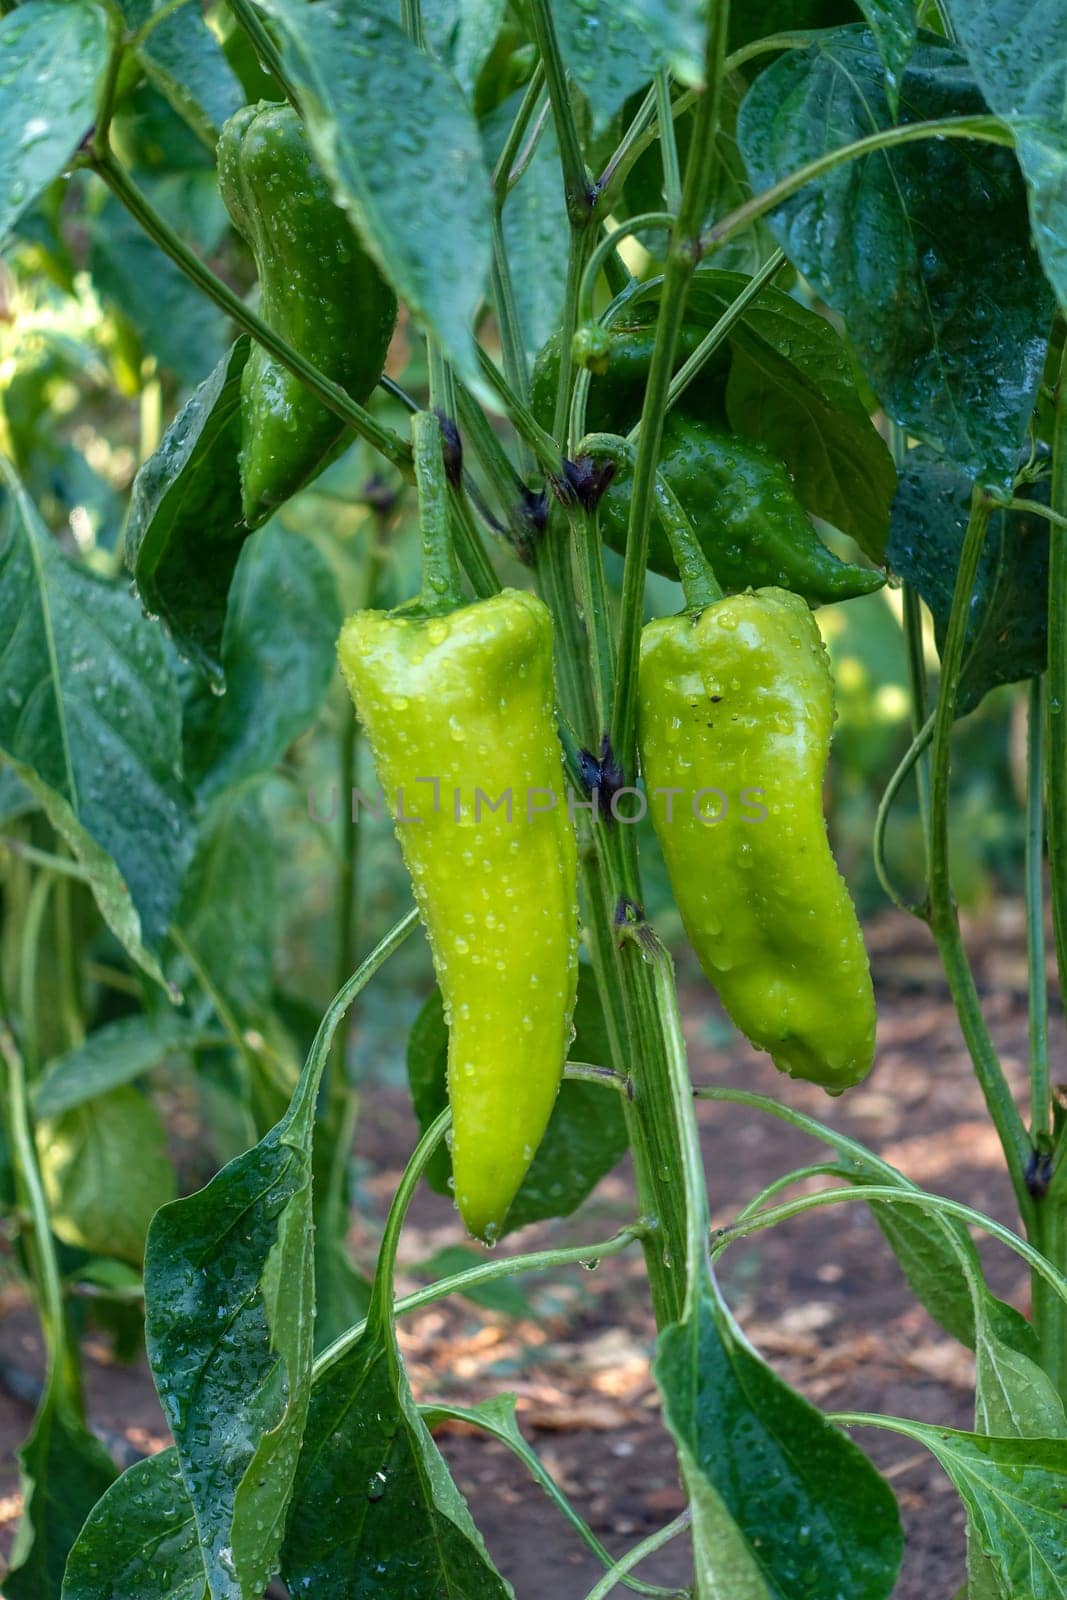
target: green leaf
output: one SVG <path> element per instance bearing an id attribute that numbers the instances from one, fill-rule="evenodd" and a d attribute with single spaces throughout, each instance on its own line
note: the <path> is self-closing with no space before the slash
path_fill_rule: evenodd
<path id="1" fill-rule="evenodd" d="M 883 561 L 896 476 L 890 453 L 870 418 L 857 389 L 847 348 L 831 324 L 781 291 L 769 286 L 760 292 L 731 335 L 733 356 L 726 391 L 727 417 L 736 432 L 766 445 L 788 465 L 804 508 L 850 535 L 873 562 Z M 724 309 L 746 284 L 741 274 L 703 273 L 697 275 L 693 304 Z"/>
<path id="2" fill-rule="evenodd" d="M 116 1256 L 139 1264 L 142 1259 L 148 1227 L 155 1212 L 175 1197 L 176 1177 L 167 1157 L 163 1127 L 152 1102 L 128 1084 L 111 1090 L 38 1126 L 38 1149 L 41 1171 L 56 1235 L 65 1242 L 94 1253 Z"/>
<path id="3" fill-rule="evenodd" d="M 859 392 L 847 346 L 829 322 L 772 285 L 763 288 L 728 333 L 730 363 L 725 396 L 728 421 L 735 432 L 765 445 L 787 464 L 803 508 L 849 534 L 875 563 L 883 561 L 896 475 L 888 449 L 873 424 Z M 711 268 L 695 273 L 686 305 L 686 323 L 711 328 L 748 284 L 751 275 Z M 637 316 L 645 317 L 659 297 L 643 300 Z"/>
<path id="4" fill-rule="evenodd" d="M 0 147 L 5 151 L 0 183 L 0 243 L 53 180 L 63 171 L 94 122 L 97 88 L 106 67 L 111 33 L 105 10 L 88 0 L 31 0 L 0 18 L 0 59 L 4 64 L 0 89 Z"/>
<path id="5" fill-rule="evenodd" d="M 332 681 L 336 664 L 335 643 L 342 619 L 335 577 L 327 560 L 309 540 L 286 531 L 274 521 L 244 544 L 230 588 L 220 656 L 228 692 L 220 697 L 203 683 L 185 707 L 186 771 L 205 799 L 248 778 L 272 771 L 290 745 L 314 721 Z"/>
<path id="6" fill-rule="evenodd" d="M 257 1600 L 274 1570 L 310 1392 L 313 1308 L 310 1165 L 315 1093 L 325 1051 L 315 1047 L 289 1112 L 256 1146 L 225 1166 L 206 1188 L 159 1211 L 149 1233 L 145 1270 L 147 1351 L 162 1406 L 175 1440 L 183 1476 L 196 1516 L 211 1600 Z"/>
<path id="7" fill-rule="evenodd" d="M 350 1600 L 362 1587 L 361 1574 L 388 1600 L 421 1600 L 430 1595 L 462 1596 L 464 1600 L 506 1600 L 513 1592 L 494 1570 L 467 1508 L 413 1400 L 402 1365 L 374 1317 L 359 1342 L 319 1379 L 312 1394 L 282 1556 L 282 1573 L 291 1594 L 313 1594 L 316 1600 Z"/>
<path id="8" fill-rule="evenodd" d="M 1030 239 L 1024 187 L 1012 151 L 988 144 L 950 139 L 900 147 L 841 164 L 777 208 L 769 222 L 787 255 L 846 323 L 860 362 L 891 417 L 975 478 L 1009 485 L 1042 370 L 1053 303 Z M 739 141 L 755 187 L 762 190 L 811 160 L 892 124 L 880 59 L 865 28 L 841 28 L 806 51 L 790 51 L 760 75 L 741 108 Z M 901 84 L 901 118 L 906 122 L 986 111 L 985 104 L 958 49 L 927 37 L 916 48 Z"/>
<path id="9" fill-rule="evenodd" d="M 110 1487 L 93 1508 L 71 1550 L 62 1590 L 62 1600 L 115 1600 L 119 1596 L 136 1596 L 136 1600 L 206 1600 L 207 1588 L 193 1509 L 183 1482 L 176 1449 L 171 1448 L 129 1467 Z"/>
<path id="10" fill-rule="evenodd" d="M 566 285 L 566 208 L 555 127 L 548 123 L 525 172 L 507 197 L 501 223 L 526 357 L 531 359 L 560 324 Z M 523 93 L 513 95 L 482 120 L 482 133 L 487 164 L 497 162 Z"/>
<path id="11" fill-rule="evenodd" d="M 571 1215 L 626 1152 L 628 1139 L 620 1096 L 613 1089 L 582 1081 L 564 1080 L 544 1137 L 505 1221 L 504 1234 L 546 1218 Z M 447 1032 L 439 990 L 433 990 L 408 1036 L 408 1073 L 414 1108 L 423 1132 L 447 1103 Z M 591 969 L 580 967 L 571 1057 L 603 1064 L 609 1056 L 605 1025 Z M 451 1194 L 451 1162 L 447 1149 L 441 1144 L 426 1169 L 427 1182 L 439 1193 Z"/>
<path id="12" fill-rule="evenodd" d="M 134 481 L 126 533 L 125 560 L 134 574 L 141 600 L 150 612 L 162 618 L 179 650 L 207 671 L 217 683 L 222 679 L 221 648 L 229 589 L 241 548 L 250 531 L 242 519 L 238 461 L 241 433 L 240 384 L 251 341 L 243 334 L 174 419 L 154 454 L 143 464 Z"/>
<path id="13" fill-rule="evenodd" d="M 994 1569 L 1001 1595 L 1014 1600 L 1061 1600 L 1067 1595 L 1067 1507 L 1063 1489 L 1067 1468 L 1067 1439 L 999 1438 L 935 1427 L 900 1418 L 870 1418 L 871 1423 L 890 1429 L 922 1444 L 934 1455 L 956 1488 L 964 1504 L 978 1545 Z"/>
<path id="14" fill-rule="evenodd" d="M 949 0 L 947 11 L 979 85 L 992 110 L 1012 128 L 1016 143 L 1016 153 L 1029 189 L 1030 213 L 1038 252 L 1062 306 L 1067 307 L 1067 9 L 1055 0 Z"/>
<path id="15" fill-rule="evenodd" d="M 977 1360 L 975 1406 L 975 1432 L 996 1436 L 1044 1439 L 1063 1438 L 1067 1433 L 1063 1404 L 1052 1381 L 1039 1364 L 1038 1340 L 1032 1326 L 990 1296 L 977 1316 Z M 996 1569 L 983 1549 L 981 1531 L 969 1515 L 967 1535 L 968 1572 L 970 1577 L 969 1600 L 1012 1600 L 999 1587 Z M 1019 1338 L 1019 1321 L 1026 1333 Z"/>
<path id="16" fill-rule="evenodd" d="M 552 11 L 558 40 L 565 65 L 590 106 L 594 134 L 602 132 L 630 96 L 648 84 L 656 71 L 667 62 L 663 34 L 657 41 L 616 0 L 553 0 Z"/>
<path id="17" fill-rule="evenodd" d="M 617 13 L 645 42 L 645 48 L 652 61 L 666 63 L 679 81 L 695 87 L 704 82 L 708 9 L 707 0 L 619 0 L 616 7 L 607 0 L 611 14 Z"/>
<path id="18" fill-rule="evenodd" d="M 153 954 L 169 923 L 192 844 L 190 800 L 180 772 L 180 705 L 158 630 L 145 621 L 125 587 L 99 578 L 64 557 L 21 487 L 13 481 L 0 506 L 0 637 L 8 642 L 0 663 L 0 748 L 84 866 L 103 916 L 131 956 L 152 976 L 162 978 Z"/>
<path id="19" fill-rule="evenodd" d="M 990 520 L 970 608 L 965 658 L 959 687 L 957 717 L 971 712 L 992 688 L 1040 674 L 1045 669 L 1047 652 L 1048 520 L 1022 511 L 995 510 Z M 972 485 L 964 475 L 922 450 L 914 450 L 904 461 L 892 513 L 892 530 L 887 553 L 891 569 L 915 587 L 932 612 L 938 650 L 944 643 L 958 564 L 969 515 Z M 1019 496 L 1047 502 L 1047 483 L 1021 488 Z"/>
<path id="20" fill-rule="evenodd" d="M 530 361 L 559 325 L 563 308 L 567 262 L 567 227 L 560 224 L 565 215 L 565 199 L 555 131 L 550 123 L 542 134 L 526 170 L 505 201 L 502 217 L 504 241 L 525 349 Z M 522 95 L 511 96 L 482 122 L 488 162 L 494 162 L 501 151 Z"/>
<path id="21" fill-rule="evenodd" d="M 81 1045 L 48 1063 L 32 1088 L 33 1111 L 38 1118 L 54 1118 L 142 1076 L 170 1055 L 191 1049 L 200 1031 L 186 1018 L 171 1011 L 151 1015 L 139 1014 L 108 1023 L 91 1033 Z"/>
<path id="22" fill-rule="evenodd" d="M 187 385 L 197 384 L 218 360 L 226 342 L 227 319 L 144 232 L 121 203 L 109 194 L 97 212 L 88 218 L 90 273 L 96 290 L 133 329 L 149 353 Z M 143 184 L 149 199 L 156 199 L 156 182 Z"/>
<path id="23" fill-rule="evenodd" d="M 258 794 L 241 789 L 223 793 L 210 805 L 201 822 L 195 855 L 188 871 L 175 921 L 185 946 L 193 952 L 197 964 L 241 1024 L 261 1029 L 271 990 L 276 924 L 272 836 Z"/>
<path id="24" fill-rule="evenodd" d="M 362 242 L 419 321 L 438 338 L 460 374 L 474 389 L 483 390 L 471 328 L 485 292 L 490 256 L 490 186 L 475 120 L 450 72 L 414 46 L 393 20 L 373 9 L 351 8 L 339 0 L 321 0 L 313 7 L 290 0 L 263 0 L 263 6 L 280 25 L 285 66 L 299 94 L 313 151 L 330 180 L 337 204 L 350 213 Z M 397 106 L 404 106 L 403 125 L 398 129 Z"/>
<path id="25" fill-rule="evenodd" d="M 506 10 L 506 0 L 421 0 L 421 14 L 423 27 L 432 48 L 440 60 L 451 68 L 468 100 L 472 97 L 476 82 L 498 39 Z"/>
<path id="26" fill-rule="evenodd" d="M 213 148 L 223 124 L 244 102 L 244 94 L 212 31 L 197 8 L 186 6 L 157 24 L 135 52 L 149 78 L 205 143 Z M 119 0 L 129 28 L 135 31 L 164 4 L 166 0 Z"/>
<path id="27" fill-rule="evenodd" d="M 703 1600 L 807 1600 L 816 1595 L 847 1595 L 850 1600 L 884 1600 L 892 1591 L 903 1553 L 903 1537 L 895 1497 L 861 1451 L 766 1365 L 745 1342 L 709 1288 L 700 1295 L 689 1319 L 665 1329 L 660 1335 L 653 1372 L 663 1397 L 665 1420 L 678 1446 L 684 1481 L 692 1503 L 698 1596 Z"/>
<path id="28" fill-rule="evenodd" d="M 915 45 L 917 36 L 917 20 L 914 0 L 857 0 L 857 5 L 867 19 L 884 64 L 888 101 L 895 114 L 897 108 L 899 91 L 903 74 Z"/>
<path id="29" fill-rule="evenodd" d="M 18 1453 L 24 1507 L 4 1583 L 4 1600 L 59 1600 L 67 1555 L 87 1515 L 115 1477 L 115 1467 L 102 1444 L 72 1415 L 58 1398 L 54 1384 L 49 1383 L 29 1437 Z"/>
<path id="30" fill-rule="evenodd" d="M 1001 1437 L 1064 1438 L 1067 1434 L 1063 1403 L 1052 1381 L 1038 1363 L 1038 1346 L 1034 1329 L 1011 1308 L 989 1295 L 976 1322 L 977 1341 L 976 1430 L 982 1433 Z M 1020 1322 L 1027 1334 L 1020 1339 Z"/>

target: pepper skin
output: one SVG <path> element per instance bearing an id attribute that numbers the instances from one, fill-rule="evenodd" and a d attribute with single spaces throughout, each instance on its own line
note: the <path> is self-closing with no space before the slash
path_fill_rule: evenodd
<path id="1" fill-rule="evenodd" d="M 766 447 L 672 412 L 665 421 L 659 469 L 692 523 L 696 536 L 723 590 L 731 592 L 751 587 L 777 586 L 799 594 L 813 605 L 853 598 L 884 586 L 883 573 L 842 562 L 821 542 L 797 497 L 785 464 Z M 602 538 L 612 549 L 625 553 L 632 475 L 625 465 L 618 470 L 599 505 Z M 656 519 L 650 529 L 648 567 L 657 572 L 677 579 L 677 569 L 666 534 Z"/>
<path id="2" fill-rule="evenodd" d="M 263 102 L 240 109 L 224 126 L 218 144 L 219 187 L 233 222 L 253 252 L 261 288 L 260 312 L 267 324 L 359 403 L 365 403 L 379 380 L 396 318 L 396 298 L 360 245 L 346 214 L 333 204 L 325 177 L 313 159 L 301 120 L 289 105 Z M 257 525 L 312 477 L 343 433 L 344 423 L 259 344 L 255 344 L 242 376 L 242 441 L 240 463 L 244 520 Z"/>
<path id="3" fill-rule="evenodd" d="M 429 939 L 449 1027 L 448 1083 L 453 1115 L 452 1154 L 457 1204 L 471 1234 L 493 1243 L 544 1133 L 554 1103 L 570 1038 L 577 973 L 576 843 L 566 801 L 555 717 L 551 617 L 533 594 L 507 590 L 445 616 L 428 618 L 360 611 L 347 620 L 338 643 L 341 666 L 371 747 Z M 509 790 L 513 813 L 488 807 Z M 434 810 L 434 787 L 427 779 L 439 780 L 439 807 Z"/>
<path id="4" fill-rule="evenodd" d="M 862 1080 L 872 1065 L 876 1018 L 869 966 L 854 908 L 830 851 L 822 808 L 822 786 L 834 716 L 832 680 L 821 636 L 803 599 L 769 587 L 723 599 L 696 613 L 655 620 L 642 631 L 639 677 L 639 743 L 649 806 L 688 939 L 736 1026 L 784 1072 L 818 1083 L 834 1095 Z"/>

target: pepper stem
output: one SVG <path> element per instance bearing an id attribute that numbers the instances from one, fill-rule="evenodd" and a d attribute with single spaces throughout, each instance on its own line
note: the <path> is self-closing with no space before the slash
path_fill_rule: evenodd
<path id="1" fill-rule="evenodd" d="M 723 591 L 700 544 L 690 519 L 661 473 L 656 471 L 653 492 L 656 513 L 668 537 L 685 596 L 687 612 L 699 611 L 723 598 Z M 630 441 L 616 435 L 595 433 L 585 436 L 579 448 L 579 453 L 600 457 L 606 455 L 618 461 L 627 461 L 633 470 L 636 448 Z"/>
<path id="2" fill-rule="evenodd" d="M 415 473 L 419 503 L 422 546 L 422 582 L 418 608 L 426 614 L 443 614 L 455 609 L 463 600 L 458 566 L 452 541 L 448 505 L 448 484 L 443 449 L 442 423 L 432 411 L 421 411 L 413 415 L 411 422 Z"/>

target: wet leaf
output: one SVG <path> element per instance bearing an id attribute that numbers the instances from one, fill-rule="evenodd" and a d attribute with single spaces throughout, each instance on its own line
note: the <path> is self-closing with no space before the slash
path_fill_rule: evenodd
<path id="1" fill-rule="evenodd" d="M 69 1551 L 88 1513 L 115 1477 L 115 1467 L 102 1444 L 77 1420 L 50 1382 L 37 1414 L 29 1437 L 18 1453 L 24 1507 L 4 1583 L 5 1600 L 60 1600 L 64 1568 Z"/>
<path id="2" fill-rule="evenodd" d="M 115 1600 L 116 1596 L 136 1596 L 138 1600 L 206 1600 L 207 1588 L 193 1510 L 182 1479 L 176 1449 L 170 1448 L 128 1468 L 93 1507 L 69 1555 L 61 1600 Z"/>
<path id="3" fill-rule="evenodd" d="M 947 8 L 961 45 L 989 105 L 1010 126 L 1015 136 L 1017 153 L 1029 190 L 1030 213 L 1038 252 L 1062 307 L 1067 307 L 1067 8 L 1051 0 L 949 0 Z"/>
<path id="4" fill-rule="evenodd" d="M 1010 1438 L 992 1437 L 934 1427 L 899 1418 L 871 1420 L 920 1443 L 933 1454 L 955 1486 L 965 1506 L 977 1544 L 993 1568 L 1001 1596 L 1013 1600 L 1063 1600 L 1067 1594 L 1067 1516 L 1063 1488 L 1067 1467 L 1067 1439 Z"/>
<path id="5" fill-rule="evenodd" d="M 282 35 L 285 66 L 297 88 L 314 153 L 329 178 L 337 204 L 349 212 L 363 244 L 416 317 L 437 336 L 462 377 L 477 390 L 483 389 L 471 329 L 486 286 L 490 255 L 490 186 L 476 123 L 453 76 L 433 58 L 417 50 L 395 22 L 376 8 L 351 8 L 339 0 L 321 0 L 313 7 L 290 0 L 263 0 Z M 402 125 L 397 122 L 397 106 L 405 107 Z"/>
<path id="6" fill-rule="evenodd" d="M 692 1508 L 698 1594 L 741 1600 L 808 1600 L 815 1595 L 846 1594 L 850 1600 L 884 1600 L 892 1593 L 903 1552 L 903 1535 L 894 1494 L 856 1445 L 778 1377 L 751 1349 L 709 1288 L 700 1295 L 688 1319 L 662 1331 L 653 1372 L 663 1397 L 665 1419 L 677 1445 Z"/>
<path id="7" fill-rule="evenodd" d="M 244 94 L 217 40 L 198 8 L 183 7 L 154 26 L 136 53 L 148 77 L 204 142 L 213 148 L 223 124 L 244 102 Z M 167 0 L 118 0 L 131 32 L 137 29 L 165 4 Z"/>
<path id="8" fill-rule="evenodd" d="M 241 423 L 240 400 L 241 375 L 250 350 L 249 337 L 241 336 L 207 379 L 200 385 L 168 428 L 157 450 L 142 466 L 134 482 L 125 542 L 125 559 L 134 575 L 143 604 L 164 621 L 178 649 L 220 682 L 222 677 L 221 644 L 230 585 L 242 545 L 251 531 L 242 519 L 238 461 Z"/>
<path id="9" fill-rule="evenodd" d="M 455 1595 L 467 1600 L 507 1600 L 513 1593 L 493 1567 L 468 1510 L 414 1402 L 395 1343 L 382 1329 L 380 1316 L 375 1313 L 359 1342 L 316 1381 L 309 1410 L 282 1558 L 282 1573 L 292 1595 L 314 1595 L 315 1600 L 352 1600 L 362 1574 L 385 1600 L 423 1600 L 430 1595 Z"/>
<path id="10" fill-rule="evenodd" d="M 1005 488 L 1011 481 L 1044 360 L 1053 303 L 1031 243 L 1024 186 L 1012 151 L 985 143 L 947 139 L 903 146 L 839 165 L 772 212 L 769 222 L 784 251 L 844 321 L 860 361 L 888 414 L 971 476 Z M 836 29 L 807 51 L 790 51 L 760 75 L 742 106 L 739 125 L 742 150 L 756 189 L 765 189 L 800 166 L 893 123 L 884 88 L 883 63 L 866 28 Z M 902 122 L 985 112 L 985 102 L 959 50 L 926 36 L 913 53 L 900 88 Z"/>
<path id="11" fill-rule="evenodd" d="M 1038 675 L 1045 669 L 1047 650 L 1048 521 L 1039 515 L 997 509 L 991 517 L 974 590 L 957 705 L 957 717 L 968 714 L 993 687 Z M 892 529 L 887 554 L 891 568 L 916 588 L 933 614 L 936 642 L 942 648 L 950 614 L 953 589 L 969 515 L 972 485 L 965 476 L 921 449 L 910 452 L 901 470 L 898 491 L 892 510 Z M 1047 483 L 1021 490 L 1022 497 L 1047 502 Z"/>
<path id="12" fill-rule="evenodd" d="M 220 656 L 227 692 L 221 697 L 202 683 L 186 701 L 184 723 L 186 770 L 204 799 L 275 767 L 291 743 L 310 726 L 322 705 L 336 669 L 335 643 L 342 619 L 334 571 L 311 541 L 287 531 L 276 520 L 252 536 L 243 546 L 228 593 Z"/>
<path id="13" fill-rule="evenodd" d="M 16 222 L 63 170 L 94 123 L 96 94 L 109 54 L 109 24 L 103 8 L 86 0 L 30 0 L 0 19 L 0 143 L 4 156 L 0 188 L 0 244 Z"/>
<path id="14" fill-rule="evenodd" d="M 170 921 L 192 846 L 191 804 L 180 768 L 180 703 L 158 630 L 145 620 L 125 587 L 103 580 L 65 557 L 23 490 L 12 480 L 0 506 L 0 637 L 8 642 L 0 663 L 0 748 L 84 866 L 101 912 L 130 955 L 151 975 L 160 976 L 155 954 Z"/>

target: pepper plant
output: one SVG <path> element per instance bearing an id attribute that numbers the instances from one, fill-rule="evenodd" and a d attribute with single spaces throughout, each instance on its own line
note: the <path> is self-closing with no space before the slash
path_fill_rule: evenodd
<path id="1" fill-rule="evenodd" d="M 258 0 L 0 0 L 0 238 L 6 241 L 0 550 L 3 1192 L 13 1253 L 38 1307 L 48 1370 L 21 1462 L 25 1507 L 4 1591 L 9 1600 L 251 1600 L 263 1595 L 490 1599 L 510 1595 L 440 1454 L 396 1341 L 403 1312 L 514 1274 L 640 1251 L 658 1333 L 653 1369 L 688 1508 L 615 1564 L 571 1510 L 606 1569 L 587 1600 L 644 1584 L 631 1569 L 671 1539 L 688 1539 L 699 1600 L 877 1600 L 894 1592 L 903 1551 L 897 1501 L 861 1448 L 866 1428 L 891 1429 L 934 1454 L 966 1508 L 968 1600 L 1049 1600 L 1067 1594 L 1067 1157 L 1047 1025 L 1046 900 L 1061 985 L 1067 966 L 1067 389 L 1061 381 L 1067 289 L 1067 11 L 1035 0 Z M 860 928 L 827 844 L 821 797 L 833 696 L 815 608 L 878 592 L 890 581 L 910 683 L 910 745 L 881 802 L 872 849 L 888 895 L 930 928 L 1016 1195 L 1018 1231 L 917 1186 L 852 1139 L 768 1096 L 690 1081 L 669 954 L 646 917 L 642 872 L 657 844 L 630 823 L 648 807 L 692 947 L 738 1027 L 784 1071 L 844 1093 L 870 1069 L 876 1017 Z M 974 1427 L 967 1432 L 876 1414 L 821 1415 L 753 1350 L 721 1293 L 715 1262 L 736 1241 L 825 1205 L 867 1205 L 920 1302 L 976 1356 Z M 1020 1111 L 990 1037 L 960 929 L 948 865 L 954 725 L 1003 684 L 1025 685 L 1030 732 L 1025 807 L 1031 1098 Z M 344 1022 L 394 971 L 422 917 L 440 986 L 412 1026 L 408 1060 L 421 1135 L 392 1201 L 370 1283 L 344 1254 L 356 1098 Z M 272 854 L 294 823 L 292 745 L 315 724 L 341 777 L 341 847 L 318 928 L 337 992 L 321 1014 L 273 986 Z M 637 1186 L 633 1219 L 604 1241 L 488 1255 L 398 1301 L 397 1243 L 419 1182 L 456 1193 L 457 1226 L 487 1241 L 578 1207 L 628 1148 Z M 831 1155 L 776 1182 L 712 1235 L 693 1099 L 790 1121 Z M 143 1337 L 172 1445 L 120 1472 L 86 1422 L 78 1354 L 87 1303 L 126 1349 Z M 364 735 L 411 874 L 399 921 L 372 939 L 360 776 Z M 169 1061 L 176 1094 L 195 1084 L 215 1150 L 180 1198 L 145 1075 Z M 1033 1274 L 1030 1319 L 987 1288 L 974 1230 L 1017 1253 Z M 917 794 L 925 857 L 906 885 L 886 865 L 895 801 Z M 461 1411 L 547 1478 L 503 1402 Z M 112 450 L 87 446 L 77 423 L 87 395 L 112 419 Z M 324 711 L 343 614 L 341 664 L 360 717 Z M 417 506 L 422 581 L 391 531 L 402 504 Z M 781 1198 L 814 1171 L 832 1186 Z"/>

